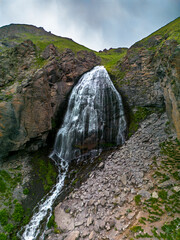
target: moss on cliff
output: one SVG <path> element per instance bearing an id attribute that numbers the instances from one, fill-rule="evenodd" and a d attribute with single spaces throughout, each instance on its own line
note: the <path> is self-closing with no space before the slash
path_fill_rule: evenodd
<path id="1" fill-rule="evenodd" d="M 15 155 L 10 162 L 5 162 L 2 167 L 0 171 L 0 239 L 3 239 L 4 236 L 6 240 L 7 239 L 19 239 L 16 235 L 21 228 L 23 226 L 27 224 L 29 220 L 32 213 L 32 210 L 40 199 L 49 191 L 56 182 L 56 178 L 58 173 L 56 168 L 54 164 L 47 156 L 48 154 L 43 151 L 39 151 L 38 153 L 35 153 L 30 156 L 22 154 L 23 156 L 19 155 Z"/>
<path id="2" fill-rule="evenodd" d="M 43 187 L 46 194 L 52 187 L 55 184 L 56 180 L 58 174 L 56 169 L 54 165 L 52 163 L 50 159 L 45 156 L 44 155 L 41 151 L 34 154 L 34 155 L 32 159 L 32 164 L 36 174 L 38 177 L 41 182 L 42 180 Z"/>

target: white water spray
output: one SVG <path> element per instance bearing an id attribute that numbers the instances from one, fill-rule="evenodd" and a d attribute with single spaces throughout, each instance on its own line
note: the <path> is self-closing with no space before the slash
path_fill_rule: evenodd
<path id="1" fill-rule="evenodd" d="M 22 240 L 34 240 L 38 239 L 41 231 L 41 223 L 46 220 L 46 223 L 50 217 L 52 210 L 52 206 L 56 199 L 59 195 L 64 184 L 65 177 L 68 170 L 69 161 L 80 158 L 88 154 L 92 157 L 100 153 L 103 149 L 103 145 L 107 144 L 119 145 L 124 143 L 125 138 L 126 124 L 121 97 L 111 81 L 107 72 L 103 66 L 98 66 L 89 72 L 83 75 L 73 90 L 70 97 L 67 111 L 62 126 L 58 132 L 55 143 L 54 149 L 50 157 L 55 160 L 59 167 L 59 175 L 55 186 L 46 197 L 43 198 L 35 209 L 34 214 L 28 225 L 26 225 L 24 232 L 22 236 Z M 41 239 L 45 238 L 41 235 Z"/>
<path id="2" fill-rule="evenodd" d="M 26 227 L 24 232 L 22 236 L 22 240 L 35 240 L 38 236 L 40 233 L 41 227 L 40 229 L 40 224 L 46 217 L 47 219 L 47 223 L 49 219 L 52 211 L 52 206 L 54 202 L 58 196 L 64 184 L 65 177 L 68 170 L 68 162 L 62 160 L 59 164 L 60 164 L 59 171 L 59 175 L 57 181 L 57 183 L 47 196 L 44 197 L 40 202 L 37 207 L 38 211 L 34 213 L 34 214 L 29 223 Z"/>

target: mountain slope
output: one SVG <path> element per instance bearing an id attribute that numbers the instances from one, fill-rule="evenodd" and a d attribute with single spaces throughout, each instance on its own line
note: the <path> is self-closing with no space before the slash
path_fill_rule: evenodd
<path id="1" fill-rule="evenodd" d="M 75 52 L 82 50 L 86 50 L 90 51 L 91 50 L 87 48 L 79 44 L 78 44 L 71 39 L 57 36 L 46 31 L 41 27 L 36 27 L 32 25 L 20 24 L 11 24 L 7 26 L 5 26 L 0 28 L 0 51 L 2 51 L 10 47 L 13 47 L 22 42 L 28 39 L 32 41 L 37 46 L 40 51 L 44 50 L 50 43 L 53 43 L 55 47 L 57 47 L 59 51 L 63 51 L 65 48 L 69 48 Z"/>
<path id="2" fill-rule="evenodd" d="M 100 60 L 93 52 L 69 39 L 59 37 L 47 32 L 41 28 L 27 25 L 11 25 L 0 28 L 0 41 L 1 45 L 0 60 L 0 160 L 10 152 L 25 148 L 30 150 L 37 149 L 46 143 L 47 138 L 51 130 L 58 126 L 63 118 L 64 110 L 67 104 L 68 95 L 76 82 L 82 74 L 90 70 L 95 66 L 100 64 Z"/>
<path id="3" fill-rule="evenodd" d="M 163 45 L 169 41 L 175 41 L 178 45 L 180 42 L 180 17 L 169 23 L 153 33 L 139 41 L 132 45 L 129 50 L 129 52 L 130 50 L 132 55 L 136 55 L 139 50 L 147 48 L 150 51 L 154 52 L 159 48 L 163 47 Z M 111 49 L 98 52 L 100 53 L 96 53 L 102 60 L 102 64 L 108 69 L 109 73 L 113 75 L 117 75 L 116 78 L 119 75 L 123 76 L 123 73 L 116 72 L 117 68 L 116 67 L 118 63 L 119 62 L 123 61 L 123 60 L 127 53 L 128 48 L 121 48 L 117 49 Z"/>
<path id="4" fill-rule="evenodd" d="M 163 27 L 149 36 L 136 43 L 128 49 L 127 54 L 115 64 L 111 67 L 110 72 L 116 86 L 124 97 L 125 102 L 129 107 L 131 112 L 130 115 L 130 120 L 131 124 L 137 117 L 133 115 L 137 111 L 137 107 L 149 108 L 151 111 L 153 107 L 162 108 L 165 106 L 171 124 L 173 125 L 178 136 L 180 139 L 180 68 L 179 70 L 180 62 L 180 50 L 179 46 L 180 40 L 180 18 L 177 19 Z M 132 129 L 137 129 L 133 125 Z M 133 113 L 132 108 L 135 112 Z"/>

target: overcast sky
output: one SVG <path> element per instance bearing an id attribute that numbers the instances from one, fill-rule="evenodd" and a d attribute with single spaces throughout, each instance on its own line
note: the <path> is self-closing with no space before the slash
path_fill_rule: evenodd
<path id="1" fill-rule="evenodd" d="M 0 27 L 12 23 L 18 23 L 31 24 L 39 27 L 41 26 L 46 30 L 60 36 L 72 38 L 73 40 L 94 50 L 101 50 L 105 48 L 116 47 L 128 47 L 139 40 L 178 17 L 180 12 L 180 0 L 0 0 Z"/>

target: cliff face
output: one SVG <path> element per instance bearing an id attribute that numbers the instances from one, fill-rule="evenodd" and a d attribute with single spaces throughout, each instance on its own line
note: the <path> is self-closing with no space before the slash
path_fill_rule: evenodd
<path id="1" fill-rule="evenodd" d="M 141 41 L 136 43 L 129 49 L 122 48 L 108 50 L 97 53 L 91 51 L 83 46 L 77 44 L 70 39 L 62 38 L 46 32 L 41 28 L 25 25 L 12 25 L 0 28 L 0 159 L 12 152 L 22 149 L 36 150 L 40 147 L 45 145 L 48 135 L 58 122 L 57 119 L 63 118 L 63 111 L 68 96 L 72 88 L 82 74 L 99 64 L 105 65 L 118 89 L 131 110 L 138 107 L 161 108 L 165 106 L 171 123 L 174 125 L 178 138 L 180 138 L 180 68 L 179 31 L 180 17 L 174 21 Z"/>
<path id="2" fill-rule="evenodd" d="M 32 41 L 28 40 L 6 51 L 1 54 L 0 79 L 1 90 L 0 95 L 0 158 L 6 156 L 9 152 L 16 151 L 21 149 L 36 150 L 45 144 L 49 131 L 52 129 L 57 113 L 61 111 L 61 106 L 65 100 L 66 97 L 79 77 L 85 72 L 90 70 L 95 66 L 99 64 L 99 60 L 93 52 L 88 52 L 84 50 L 79 51 L 75 54 L 72 50 L 67 49 L 60 53 L 56 47 L 52 44 L 48 45 L 43 52 L 42 50 L 40 57 L 36 46 Z"/>
<path id="3" fill-rule="evenodd" d="M 180 48 L 175 41 L 171 45 L 168 41 L 166 45 L 162 50 L 162 56 L 160 60 L 159 61 L 159 66 L 158 71 L 157 73 L 161 82 L 161 87 L 162 87 L 165 100 L 166 107 L 166 111 L 170 120 L 170 122 L 174 125 L 177 135 L 177 136 L 180 140 Z"/>
<path id="4" fill-rule="evenodd" d="M 126 55 L 122 58 L 111 68 L 110 73 L 114 79 L 114 81 L 116 86 L 122 94 L 127 104 L 132 109 L 138 107 L 146 107 L 153 108 L 151 107 L 161 108 L 165 105 L 168 116 L 176 131 L 178 138 L 180 138 L 180 72 L 179 68 L 180 64 L 180 50 L 179 46 L 180 42 L 179 35 L 180 17 L 174 21 L 141 41 L 136 43 L 128 50 Z"/>

